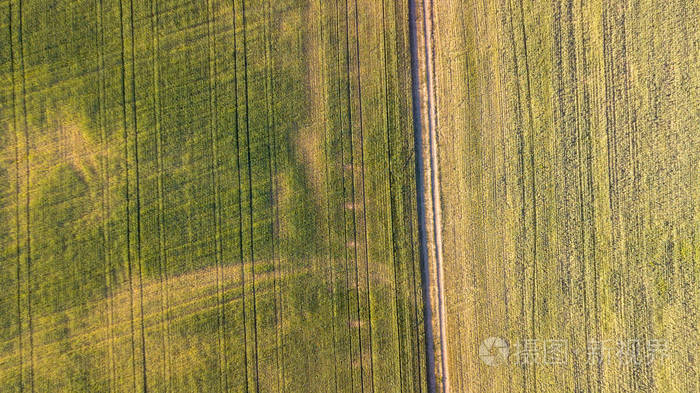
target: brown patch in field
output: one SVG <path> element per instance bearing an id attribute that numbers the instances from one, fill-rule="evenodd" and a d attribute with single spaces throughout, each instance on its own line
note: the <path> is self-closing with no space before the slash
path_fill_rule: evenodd
<path id="1" fill-rule="evenodd" d="M 353 320 L 349 322 L 350 327 L 355 328 L 359 328 L 364 326 L 365 325 L 365 321 L 357 320 Z"/>

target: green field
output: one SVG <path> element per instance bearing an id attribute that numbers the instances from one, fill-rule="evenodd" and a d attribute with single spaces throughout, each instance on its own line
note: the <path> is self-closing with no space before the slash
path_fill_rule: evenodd
<path id="1" fill-rule="evenodd" d="M 420 287 L 414 244 L 415 196 L 413 176 L 410 104 L 404 92 L 409 87 L 405 11 L 401 2 L 213 1 L 12 1 L 1 1 L 0 92 L 0 288 L 0 392 L 135 392 L 422 391 L 424 375 Z"/>
<path id="2" fill-rule="evenodd" d="M 698 179 L 700 156 L 700 4 L 695 0 L 621 2 L 417 0 L 421 117 L 413 119 L 408 0 L 0 0 L 0 392 L 291 392 L 430 393 L 427 370 L 449 371 L 448 387 L 438 382 L 438 391 L 465 392 L 700 392 L 700 282 L 700 183 Z M 432 192 L 417 193 L 413 126 L 427 123 L 428 79 L 434 82 L 439 176 L 446 335 L 441 337 L 437 312 L 426 321 L 436 333 L 434 343 L 425 343 L 422 284 L 429 288 L 432 310 L 438 310 L 436 246 L 429 240 L 430 281 L 421 280 L 418 204 Z M 503 337 L 514 354 L 518 342 L 562 340 L 569 344 L 563 364 L 505 362 L 493 368 L 479 358 L 479 345 L 486 337 Z M 637 357 L 648 359 L 652 339 L 668 347 L 668 355 L 653 362 L 586 361 L 591 341 L 640 341 Z M 434 345 L 438 361 L 426 366 L 426 354 Z M 424 31 L 424 16 L 432 16 L 432 30 Z M 433 60 L 434 74 L 426 75 L 426 61 Z M 426 38 L 434 52 L 425 54 Z"/>
<path id="3" fill-rule="evenodd" d="M 479 1 L 434 1 L 438 121 L 447 312 L 448 362 L 451 392 L 699 392 L 700 228 L 700 62 L 700 4 L 696 1 Z M 510 359 L 497 366 L 487 366 L 479 357 L 479 344 L 488 337 L 501 337 L 510 344 Z M 547 346 L 559 339 L 567 345 L 565 362 L 547 361 Z M 594 355 L 604 344 L 605 356 Z"/>

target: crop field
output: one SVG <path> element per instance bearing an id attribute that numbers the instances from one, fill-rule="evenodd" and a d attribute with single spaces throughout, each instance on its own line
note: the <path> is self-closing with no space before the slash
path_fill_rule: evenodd
<path id="1" fill-rule="evenodd" d="M 697 1 L 453 1 L 435 1 L 432 9 L 440 176 L 446 310 L 447 374 L 451 392 L 699 392 L 700 304 L 700 181 L 700 79 L 698 73 L 700 46 L 700 6 Z M 480 344 L 492 336 L 509 343 L 508 359 L 496 358 L 498 365 L 487 365 L 480 356 Z"/>
<path id="2" fill-rule="evenodd" d="M 0 188 L 0 391 L 5 392 L 391 392 L 424 390 L 425 368 L 419 274 L 415 234 L 415 196 L 411 113 L 405 5 L 398 1 L 218 1 L 7 0 L 0 2 Z"/>
<path id="3" fill-rule="evenodd" d="M 505 0 L 0 0 L 0 392 L 276 392 L 390 393 L 395 392 L 700 392 L 700 299 L 699 182 L 700 142 L 700 4 L 693 0 L 572 1 Z M 506 353 L 488 337 L 504 341 Z"/>

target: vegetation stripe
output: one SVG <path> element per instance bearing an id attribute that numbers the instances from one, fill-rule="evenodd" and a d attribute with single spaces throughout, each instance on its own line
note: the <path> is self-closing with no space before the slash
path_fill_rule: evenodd
<path id="1" fill-rule="evenodd" d="M 227 365 L 225 350 L 224 322 L 224 311 L 222 297 L 222 289 L 223 271 L 221 259 L 222 248 L 221 243 L 221 230 L 220 204 L 218 170 L 218 152 L 216 142 L 218 138 L 217 120 L 216 83 L 217 74 L 216 67 L 216 32 L 212 30 L 212 25 L 215 21 L 214 11 L 210 0 L 207 0 L 207 52 L 209 107 L 209 122 L 212 160 L 211 169 L 211 177 L 214 196 L 213 211 L 214 226 L 215 262 L 217 272 L 216 277 L 218 311 L 217 315 L 218 353 L 219 391 L 228 392 L 228 383 L 226 375 Z"/>
<path id="2" fill-rule="evenodd" d="M 354 284 L 356 295 L 357 328 L 358 344 L 358 353 L 360 365 L 360 383 L 361 393 L 364 393 L 364 368 L 365 370 L 364 361 L 361 326 L 360 288 L 359 261 L 357 241 L 357 205 L 355 179 L 354 148 L 353 149 L 354 134 L 354 130 L 352 106 L 352 95 L 351 93 L 352 87 L 351 59 L 349 46 L 350 44 L 350 15 L 349 0 L 346 0 L 346 61 L 348 82 L 347 84 L 348 106 L 348 116 L 350 139 L 350 166 L 351 176 L 350 183 L 352 204 L 353 208 L 352 213 L 352 234 L 353 238 L 352 245 L 353 258 L 355 265 L 355 277 Z"/>
<path id="3" fill-rule="evenodd" d="M 160 45 L 158 13 L 158 0 L 151 0 L 151 7 L 152 60 L 153 74 L 153 106 L 156 137 L 157 191 L 157 220 L 158 242 L 158 271 L 160 283 L 161 335 L 161 345 L 163 349 L 162 359 L 163 365 L 163 376 L 165 380 L 165 392 L 172 392 L 172 384 L 170 354 L 170 325 L 169 286 L 167 259 L 165 249 L 165 243 L 163 181 L 163 141 L 161 119 L 160 72 Z"/>
<path id="4" fill-rule="evenodd" d="M 405 350 L 403 344 L 401 327 L 400 302 L 399 259 L 396 254 L 395 245 L 396 241 L 394 232 L 395 210 L 393 197 L 394 193 L 392 185 L 394 176 L 393 172 L 392 163 L 393 156 L 392 152 L 391 133 L 391 124 L 389 110 L 389 67 L 387 38 L 386 11 L 386 1 L 382 0 L 382 34 L 384 83 L 383 85 L 386 141 L 387 145 L 386 156 L 387 154 L 387 180 L 386 184 L 388 200 L 388 225 L 390 260 L 391 259 L 394 276 L 394 299 L 396 331 L 396 339 L 398 346 L 397 357 L 399 389 L 402 393 L 404 390 L 404 371 L 401 357 Z"/>
<path id="5" fill-rule="evenodd" d="M 241 271 L 242 295 L 242 304 L 241 308 L 243 329 L 243 338 L 244 346 L 243 355 L 244 359 L 245 391 L 246 393 L 250 392 L 249 382 L 248 359 L 247 349 L 248 345 L 246 305 L 245 296 L 245 264 L 243 240 L 243 216 L 242 195 L 240 137 L 239 135 L 241 127 L 240 123 L 238 93 L 238 69 L 237 60 L 238 56 L 237 41 L 237 32 L 235 0 L 232 0 L 233 30 L 234 76 L 234 86 L 235 130 L 237 170 L 238 207 L 239 217 L 238 223 L 239 243 L 239 252 Z"/>
<path id="6" fill-rule="evenodd" d="M 20 67 L 22 87 L 22 97 L 23 123 L 25 143 L 25 178 L 26 228 L 26 245 L 27 307 L 29 338 L 29 378 L 30 392 L 34 393 L 35 389 L 34 372 L 34 337 L 32 315 L 32 280 L 31 269 L 32 265 L 31 252 L 30 211 L 30 151 L 29 130 L 27 116 L 26 74 L 25 69 L 23 30 L 23 5 L 21 0 L 18 7 L 18 37 L 20 56 Z"/>
<path id="7" fill-rule="evenodd" d="M 511 37 L 513 52 L 513 58 L 516 82 L 517 112 L 517 123 L 519 171 L 521 191 L 520 199 L 521 207 L 520 212 L 521 236 L 526 239 L 528 238 L 527 215 L 526 209 L 527 205 L 527 186 L 526 184 L 527 170 L 525 162 L 525 151 L 527 143 L 525 139 L 525 130 L 522 128 L 524 123 L 522 89 L 518 64 L 517 45 L 515 39 L 516 30 L 513 24 L 513 18 L 512 1 L 509 6 Z M 519 264 L 519 273 L 520 295 L 521 323 L 526 324 L 526 308 L 527 292 L 525 280 L 526 274 L 526 266 L 525 261 L 527 257 L 524 252 L 521 245 L 520 257 L 523 263 Z M 522 384 L 524 391 L 528 391 L 528 387 L 531 383 L 528 377 L 527 370 L 532 370 L 535 366 L 525 366 L 522 376 Z M 528 336 L 523 336 L 522 341 L 526 340 Z M 534 323 L 530 326 L 534 329 Z"/>
<path id="8" fill-rule="evenodd" d="M 369 242 L 367 226 L 367 209 L 365 185 L 365 167 L 364 134 L 363 108 L 362 95 L 362 85 L 361 81 L 362 73 L 360 63 L 360 38 L 359 21 L 358 0 L 354 0 L 354 11 L 355 43 L 356 67 L 357 79 L 356 77 L 358 96 L 358 114 L 360 149 L 360 167 L 363 214 L 363 224 L 364 240 L 365 274 L 367 302 L 368 326 L 369 333 L 368 336 L 370 367 L 370 388 L 372 393 L 375 391 L 374 384 L 374 373 L 372 317 L 370 299 L 371 288 L 370 283 L 369 261 L 368 246 Z"/>
<path id="9" fill-rule="evenodd" d="M 529 161 L 531 174 L 530 189 L 532 200 L 532 223 L 533 233 L 532 256 L 531 297 L 531 333 L 532 337 L 536 337 L 535 325 L 536 313 L 537 255 L 537 215 L 535 157 L 535 153 L 534 149 L 535 141 L 533 123 L 533 116 L 531 92 L 531 84 L 528 54 L 527 37 L 524 18 L 523 1 L 519 0 L 520 4 L 519 8 L 520 12 L 520 27 L 523 43 L 523 51 L 526 80 L 525 90 L 528 114 L 528 126 L 530 137 L 530 154 Z M 537 367 L 532 367 L 533 379 L 533 386 L 537 388 Z"/>
<path id="10" fill-rule="evenodd" d="M 109 187 L 110 183 L 109 178 L 108 144 L 106 132 L 105 87 L 105 80 L 104 71 L 105 67 L 104 50 L 103 0 L 96 0 L 96 44 L 98 55 L 99 78 L 98 85 L 98 102 L 100 137 L 102 151 L 100 152 L 101 190 L 101 212 L 102 240 L 106 295 L 108 297 L 107 324 L 109 343 L 108 355 L 109 379 L 108 384 L 110 392 L 116 390 L 116 380 L 113 321 L 114 316 L 112 294 L 113 296 L 111 249 L 108 222 L 110 215 Z"/>
<path id="11" fill-rule="evenodd" d="M 125 215 L 126 223 L 125 227 L 127 271 L 129 287 L 130 309 L 131 354 L 132 391 L 136 393 L 136 351 L 134 339 L 135 335 L 134 316 L 133 281 L 131 253 L 130 212 L 130 191 L 128 150 L 128 127 L 126 93 L 126 80 L 125 41 L 123 21 L 124 16 L 123 7 L 123 0 L 119 0 L 120 39 L 121 59 L 121 82 L 122 104 L 122 121 L 124 152 L 125 190 Z"/>
<path id="12" fill-rule="evenodd" d="M 250 258 L 252 266 L 251 273 L 253 300 L 253 320 L 255 368 L 256 393 L 259 393 L 260 389 L 259 362 L 258 333 L 257 305 L 256 292 L 255 272 L 254 237 L 253 212 L 252 175 L 250 132 L 248 72 L 247 30 L 246 15 L 246 1 L 242 0 L 242 9 L 241 9 L 243 28 L 243 45 L 244 67 L 244 82 L 245 108 L 245 119 L 247 154 L 248 180 L 249 224 L 251 233 L 250 246 Z"/>
<path id="13" fill-rule="evenodd" d="M 15 164 L 15 219 L 16 223 L 15 232 L 16 262 L 17 321 L 18 331 L 17 337 L 19 357 L 18 361 L 19 365 L 18 386 L 20 393 L 24 392 L 24 382 L 23 378 L 24 362 L 23 334 L 22 325 L 21 288 L 21 247 L 20 234 L 21 230 L 20 207 L 20 191 L 21 190 L 19 149 L 20 141 L 16 110 L 16 97 L 15 64 L 13 43 L 14 43 L 12 27 L 12 1 L 9 1 L 9 12 L 8 24 L 9 30 L 9 43 L 11 70 L 12 110 L 13 128 L 15 140 L 14 158 Z"/>
<path id="14" fill-rule="evenodd" d="M 584 86 L 582 96 L 582 114 L 587 141 L 586 146 L 586 175 L 587 189 L 589 193 L 590 215 L 591 221 L 596 217 L 596 205 L 594 183 L 593 160 L 593 138 L 591 127 L 591 111 L 590 104 L 589 89 Z M 598 283 L 599 279 L 598 270 L 598 258 L 597 254 L 599 247 L 597 239 L 598 237 L 595 222 L 591 222 L 590 224 L 591 232 L 592 250 L 593 291 L 594 331 L 593 333 L 595 342 L 601 342 L 602 339 L 600 331 L 600 311 L 598 293 Z M 596 390 L 602 391 L 603 375 L 603 364 L 596 364 Z M 587 51 L 583 50 L 581 55 L 582 59 L 583 79 L 587 78 L 589 72 L 588 55 Z M 583 5 L 584 1 L 580 1 L 579 22 L 582 27 L 584 24 L 585 13 Z M 590 47 L 590 43 L 585 36 L 585 29 L 582 29 L 580 41 L 584 48 Z"/>
<path id="15" fill-rule="evenodd" d="M 277 178 L 274 112 L 273 70 L 271 58 L 271 27 L 272 21 L 271 0 L 268 0 L 265 4 L 264 33 L 265 47 L 266 103 L 266 124 L 268 148 L 268 154 L 270 177 L 271 213 L 270 217 L 271 239 L 271 249 L 273 264 L 273 305 L 275 329 L 275 349 L 276 385 L 278 393 L 282 392 L 283 378 L 281 351 L 282 342 L 281 337 L 281 328 L 280 307 L 278 303 L 278 296 L 281 296 L 278 279 L 280 273 L 280 263 L 275 245 L 278 236 L 279 212 L 276 194 L 277 190 Z"/>
<path id="16" fill-rule="evenodd" d="M 67 344 L 70 339 L 83 339 L 90 335 L 89 333 L 40 345 L 36 347 L 43 350 L 36 358 L 37 362 L 49 360 L 60 355 L 75 355 L 88 349 L 93 346 L 99 347 L 110 343 L 105 343 L 105 340 L 90 341 L 74 347 L 69 350 L 62 350 L 61 345 Z M 216 296 L 216 294 L 208 296 L 198 297 L 179 306 L 187 311 L 176 316 L 172 321 L 185 320 L 189 317 L 198 316 L 204 312 L 211 311 L 215 312 L 218 311 L 218 306 L 204 306 L 204 304 L 209 304 Z M 146 315 L 146 320 L 153 321 L 147 326 L 147 330 L 153 330 L 158 328 L 160 318 L 157 313 L 154 315 Z M 115 336 L 115 340 L 119 341 L 129 335 L 129 333 Z M 200 307 L 190 311 L 189 307 L 195 308 L 195 306 Z M 231 302 L 239 300 L 235 297 Z M 119 324 L 114 327 L 120 327 Z"/>
<path id="17" fill-rule="evenodd" d="M 139 140 L 138 135 L 139 131 L 137 119 L 136 105 L 135 56 L 135 44 L 134 11 L 133 0 L 130 0 L 130 17 L 129 17 L 131 41 L 131 100 L 132 122 L 132 132 L 134 135 L 134 158 L 135 180 L 136 206 L 136 219 L 137 261 L 138 266 L 140 325 L 141 341 L 142 383 L 144 393 L 148 393 L 147 375 L 146 352 L 143 301 L 143 272 L 142 249 L 141 216 L 140 172 L 139 159 Z"/>
<path id="18" fill-rule="evenodd" d="M 270 68 L 270 89 L 269 93 L 270 99 L 270 125 L 272 128 L 270 132 L 271 140 L 271 148 L 273 153 L 271 167 L 273 170 L 273 175 L 272 188 L 273 186 L 274 225 L 272 235 L 274 246 L 275 236 L 276 233 L 279 241 L 280 225 L 279 200 L 279 189 L 278 156 L 279 150 L 276 134 L 275 99 L 275 92 L 273 86 L 273 77 L 272 72 L 275 68 L 271 58 L 272 54 L 272 1 L 268 0 L 268 45 L 267 49 L 268 55 L 268 64 Z M 285 346 L 284 333 L 283 302 L 282 270 L 281 259 L 282 250 L 278 247 L 276 255 L 273 249 L 273 261 L 276 261 L 275 273 L 276 272 L 274 285 L 277 289 L 277 295 L 279 299 L 275 298 L 275 314 L 280 316 L 276 319 L 278 339 L 277 355 L 279 372 L 279 386 L 278 393 L 285 392 L 285 373 L 284 350 Z"/>
<path id="19" fill-rule="evenodd" d="M 348 370 L 350 381 L 350 391 L 354 393 L 353 352 L 353 345 L 351 324 L 350 293 L 351 289 L 350 280 L 349 258 L 347 225 L 348 219 L 347 209 L 342 208 L 343 230 L 343 258 L 345 273 L 345 301 L 347 317 L 346 324 L 349 344 L 347 349 L 348 365 Z M 341 63 L 341 43 L 340 23 L 341 19 L 340 0 L 335 0 L 336 20 L 336 35 L 338 38 L 338 48 L 336 70 L 339 80 L 337 84 L 337 97 L 339 105 L 343 103 L 342 81 L 345 79 L 340 77 L 343 73 Z M 345 169 L 346 165 L 344 135 L 345 135 L 344 126 L 351 128 L 351 119 L 348 115 L 348 124 L 344 125 L 342 119 L 342 111 L 339 116 L 341 133 L 340 137 L 341 187 L 343 201 L 347 200 L 347 191 L 345 177 Z M 348 99 L 347 109 L 350 110 L 349 100 L 350 98 L 349 90 L 347 90 L 346 98 Z M 348 36 L 346 28 L 346 38 L 345 53 L 348 54 L 347 45 Z"/>
<path id="20" fill-rule="evenodd" d="M 411 291 L 413 303 L 411 318 L 411 326 L 414 330 L 415 346 L 412 350 L 413 354 L 414 362 L 413 366 L 417 372 L 416 381 L 419 393 L 423 393 L 423 385 L 421 359 L 421 344 L 420 317 L 421 307 L 420 309 L 421 299 L 421 294 L 418 289 L 421 280 L 420 273 L 416 275 L 416 267 L 420 268 L 420 257 L 417 265 L 416 262 L 416 254 L 414 238 L 416 231 L 414 227 L 414 217 L 412 213 L 409 218 L 409 233 L 412 234 L 410 241 L 411 247 L 410 254 L 411 258 L 409 262 L 411 263 Z M 414 206 L 412 193 L 408 193 L 408 204 L 411 208 Z"/>
<path id="21" fill-rule="evenodd" d="M 331 289 L 331 326 L 332 336 L 333 360 L 334 392 L 338 393 L 338 371 L 336 331 L 336 314 L 335 316 L 336 304 L 335 283 L 333 271 L 332 243 L 331 230 L 331 194 L 330 190 L 331 186 L 329 163 L 331 159 L 329 152 L 328 129 L 328 108 L 330 105 L 330 101 L 327 96 L 327 87 L 326 57 L 323 25 L 324 21 L 323 16 L 323 2 L 319 0 L 318 4 L 319 14 L 319 35 L 321 55 L 321 77 L 323 89 L 323 115 L 325 166 L 326 210 L 327 232 L 326 231 L 327 241 L 326 259 L 328 271 L 328 284 Z"/>

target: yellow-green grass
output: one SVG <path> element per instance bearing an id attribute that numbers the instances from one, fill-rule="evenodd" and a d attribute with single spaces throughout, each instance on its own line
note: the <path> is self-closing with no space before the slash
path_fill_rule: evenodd
<path id="1" fill-rule="evenodd" d="M 109 297 L 90 301 L 56 313 L 35 315 L 33 319 L 35 382 L 41 391 L 75 391 L 81 385 L 73 385 L 63 377 L 87 366 L 97 392 L 109 385 L 120 391 L 126 391 L 132 382 L 127 377 L 120 381 L 109 381 L 110 368 L 117 370 L 128 369 L 132 360 L 129 354 L 133 340 L 138 340 L 139 336 L 131 336 L 132 312 L 136 314 L 132 323 L 138 327 L 142 322 L 145 327 L 149 369 L 157 387 L 169 378 L 184 380 L 201 377 L 217 352 L 207 334 L 218 322 L 219 308 L 223 309 L 229 319 L 228 325 L 233 327 L 240 316 L 242 288 L 241 273 L 243 266 L 230 265 L 219 271 L 213 268 L 171 277 L 164 281 L 152 279 L 143 282 L 143 289 L 120 287 Z M 19 352 L 2 354 L 0 380 L 8 386 L 17 375 Z M 272 273 L 258 274 L 261 297 L 271 297 L 273 281 Z M 167 355 L 167 375 L 161 375 L 164 360 Z M 140 299 L 143 293 L 143 304 L 138 300 L 132 305 L 133 299 Z M 203 324 L 204 331 L 193 325 Z M 143 319 L 138 314 L 143 307 Z M 217 302 L 219 295 L 225 301 Z"/>
<path id="2" fill-rule="evenodd" d="M 434 1 L 439 148 L 441 175 L 450 379 L 452 392 L 559 392 L 572 391 L 697 392 L 700 387 L 697 357 L 700 293 L 697 279 L 700 266 L 698 165 L 700 136 L 697 109 L 700 102 L 698 70 L 698 2 L 689 1 L 578 2 L 492 1 Z M 491 368 L 479 358 L 479 344 L 488 337 L 501 337 L 511 343 L 508 363 Z M 556 366 L 545 360 L 545 345 L 552 340 L 565 340 L 567 360 Z M 518 345 L 529 339 L 537 341 L 528 364 L 516 365 Z M 618 357 L 619 341 L 628 344 L 639 339 L 638 364 L 632 356 Z M 654 340 L 664 343 L 668 355 L 648 362 Z M 595 361 L 595 343 L 605 340 L 608 352 L 602 364 Z"/>
<path id="3" fill-rule="evenodd" d="M 413 245 L 415 213 L 411 155 L 405 22 L 405 4 L 400 1 L 185 1 L 7 0 L 0 3 L 2 45 L 0 49 L 0 285 L 0 337 L 4 391 L 56 390 L 83 391 L 369 391 L 414 391 L 423 388 L 424 365 L 417 261 Z M 242 266 L 241 286 L 216 294 L 217 286 L 183 291 L 183 313 L 193 313 L 172 323 L 174 341 L 164 345 L 157 298 L 151 298 L 151 287 L 170 294 L 170 279 L 215 271 L 234 272 Z M 119 313 L 110 323 L 105 308 L 112 301 Z M 104 336 L 114 330 L 114 353 Z"/>

